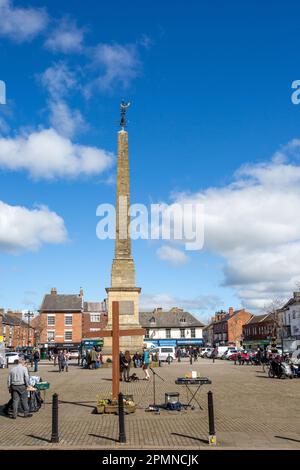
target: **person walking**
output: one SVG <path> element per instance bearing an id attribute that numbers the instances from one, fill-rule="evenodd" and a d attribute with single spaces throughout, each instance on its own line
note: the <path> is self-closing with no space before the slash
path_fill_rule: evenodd
<path id="1" fill-rule="evenodd" d="M 139 352 L 136 352 L 133 357 L 134 368 L 139 368 L 140 366 L 140 357 L 138 353 Z"/>
<path id="2" fill-rule="evenodd" d="M 217 356 L 217 352 L 218 352 L 216 347 L 214 347 L 214 348 L 211 355 L 213 362 L 214 363 L 215 363 L 215 359 Z"/>
<path id="3" fill-rule="evenodd" d="M 38 370 L 38 363 L 40 360 L 40 356 L 38 350 L 35 350 L 33 354 L 34 370 L 34 372 L 37 372 Z"/>
<path id="4" fill-rule="evenodd" d="M 125 382 L 129 382 L 130 380 L 130 376 L 131 360 L 131 356 L 129 351 L 127 350 L 126 349 L 124 357 L 125 361 L 124 362 L 123 377 Z"/>
<path id="5" fill-rule="evenodd" d="M 29 377 L 28 370 L 25 366 L 25 359 L 21 358 L 14 361 L 15 367 L 12 368 L 9 374 L 7 383 L 10 394 L 11 393 L 13 401 L 13 413 L 11 417 L 12 419 L 16 419 L 18 415 L 18 410 L 20 400 L 24 411 L 24 418 L 31 417 L 33 416 L 29 412 L 27 387 L 30 385 L 29 381 Z"/>
<path id="6" fill-rule="evenodd" d="M 150 378 L 149 371 L 148 371 L 150 363 L 150 355 L 148 349 L 147 351 L 147 347 L 144 347 L 143 349 L 142 366 L 143 369 L 145 374 L 145 380 L 149 380 Z"/>
<path id="7" fill-rule="evenodd" d="M 123 379 L 123 374 L 125 366 L 125 356 L 123 352 L 121 351 L 120 350 L 119 359 L 119 380 L 122 381 Z"/>
<path id="8" fill-rule="evenodd" d="M 63 371 L 64 369 L 67 373 L 68 372 L 69 356 L 69 354 L 67 350 L 64 350 L 63 357 Z"/>
<path id="9" fill-rule="evenodd" d="M 55 366 L 56 366 L 58 359 L 58 348 L 56 347 L 53 348 L 54 365 Z"/>
<path id="10" fill-rule="evenodd" d="M 60 350 L 57 357 L 58 365 L 59 368 L 59 372 L 64 371 L 64 356 L 63 351 Z"/>
<path id="11" fill-rule="evenodd" d="M 94 346 L 91 352 L 91 369 L 96 369 L 96 363 L 98 356 L 98 354 L 95 347 Z"/>

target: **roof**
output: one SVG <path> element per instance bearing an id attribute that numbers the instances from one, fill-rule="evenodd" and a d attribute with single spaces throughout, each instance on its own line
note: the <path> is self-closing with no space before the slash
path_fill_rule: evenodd
<path id="1" fill-rule="evenodd" d="M 71 312 L 78 311 L 82 311 L 82 307 L 83 301 L 81 296 L 77 294 L 78 295 L 72 295 L 50 294 L 45 294 L 40 310 L 42 312 L 48 312 L 46 311 L 52 312 L 73 311 Z"/>
<path id="2" fill-rule="evenodd" d="M 28 328 L 28 323 L 23 320 L 19 317 L 14 316 L 6 313 L 3 313 L 3 320 L 2 318 L 3 324 L 5 324 L 13 326 L 23 326 Z M 30 328 L 33 328 L 32 324 L 31 326 L 30 324 Z"/>
<path id="3" fill-rule="evenodd" d="M 295 292 L 293 297 L 287 301 L 281 309 L 277 309 L 280 310 L 284 310 L 288 308 L 293 305 L 299 305 L 300 303 L 300 294 L 299 292 Z"/>
<path id="4" fill-rule="evenodd" d="M 84 313 L 88 312 L 95 313 L 104 313 L 106 312 L 104 302 L 84 302 Z"/>
<path id="5" fill-rule="evenodd" d="M 253 315 L 252 314 L 244 309 L 238 309 L 240 310 L 235 310 L 231 315 L 228 313 L 221 318 L 220 320 L 216 321 L 213 322 L 214 325 L 217 324 L 228 321 L 230 319 L 237 315 L 241 312 L 247 313 L 251 315 Z"/>
<path id="6" fill-rule="evenodd" d="M 251 318 L 247 323 L 247 325 L 252 324 L 263 322 L 270 314 L 267 313 L 266 315 L 266 313 L 261 315 L 256 315 Z"/>
<path id="7" fill-rule="evenodd" d="M 139 312 L 139 320 L 142 327 L 147 328 L 154 326 L 155 328 L 159 328 L 186 327 L 202 327 L 205 325 L 188 312 L 178 309 L 173 309 L 169 311 L 157 310 L 150 312 Z M 150 320 L 154 317 L 155 322 L 151 323 Z M 180 319 L 185 319 L 185 322 L 181 322 Z"/>

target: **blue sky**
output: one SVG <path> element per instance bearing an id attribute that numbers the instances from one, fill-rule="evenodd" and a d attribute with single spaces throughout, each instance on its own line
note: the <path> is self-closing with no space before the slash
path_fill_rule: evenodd
<path id="1" fill-rule="evenodd" d="M 7 308 L 38 308 L 43 295 L 55 286 L 62 293 L 75 293 L 83 286 L 87 300 L 103 299 L 109 282 L 114 241 L 99 241 L 96 236 L 96 207 L 102 203 L 115 203 L 114 174 L 120 100 L 124 98 L 132 102 L 128 117 L 132 202 L 147 204 L 162 202 L 203 201 L 205 210 L 205 246 L 200 252 L 184 252 L 184 245 L 161 241 L 136 241 L 133 245 L 138 285 L 142 287 L 142 308 L 182 306 L 206 319 L 217 309 L 244 306 L 257 312 L 275 298 L 286 298 L 295 288 L 299 278 L 300 237 L 299 208 L 299 139 L 300 108 L 291 102 L 292 82 L 300 78 L 299 61 L 299 5 L 297 1 L 270 2 L 204 1 L 114 1 L 106 2 L 82 1 L 0 1 L 0 77 L 7 85 L 7 105 L 0 105 L 0 175 L 1 179 L 0 214 L 0 306 Z M 169 247 L 167 260 L 160 257 L 162 246 Z"/>

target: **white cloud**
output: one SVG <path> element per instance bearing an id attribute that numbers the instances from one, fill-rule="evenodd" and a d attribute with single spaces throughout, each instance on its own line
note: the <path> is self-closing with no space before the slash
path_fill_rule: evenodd
<path id="1" fill-rule="evenodd" d="M 56 62 L 37 78 L 50 95 L 48 106 L 50 114 L 49 119 L 50 125 L 60 134 L 67 137 L 71 137 L 86 130 L 88 126 L 87 125 L 84 118 L 78 109 L 71 109 L 70 107 L 63 98 L 73 90 L 80 88 L 77 79 L 75 72 L 70 70 L 64 62 Z"/>
<path id="2" fill-rule="evenodd" d="M 161 307 L 165 310 L 168 310 L 174 307 L 182 308 L 188 311 L 191 310 L 215 310 L 223 305 L 223 301 L 219 297 L 215 295 L 202 295 L 197 297 L 193 299 L 186 299 L 174 296 L 167 293 L 162 293 L 158 294 L 141 294 L 140 305 L 141 309 L 151 311 L 155 308 Z"/>
<path id="3" fill-rule="evenodd" d="M 0 117 L 0 134 L 7 134 L 9 132 L 10 128 L 8 124 L 5 119 L 1 116 Z"/>
<path id="4" fill-rule="evenodd" d="M 161 260 L 169 261 L 171 264 L 176 265 L 182 265 L 187 263 L 189 259 L 186 254 L 182 251 L 167 245 L 163 245 L 158 249 L 156 253 Z"/>
<path id="5" fill-rule="evenodd" d="M 87 125 L 83 117 L 79 110 L 72 110 L 67 104 L 67 103 L 61 100 L 62 101 L 54 101 L 49 103 L 50 115 L 50 123 L 55 130 L 60 134 L 67 137 L 72 137 L 76 134 L 77 135 L 87 129 Z"/>
<path id="6" fill-rule="evenodd" d="M 64 62 L 60 61 L 61 62 L 54 63 L 51 67 L 47 68 L 44 73 L 38 76 L 41 83 L 46 89 L 53 100 L 57 100 L 68 94 L 72 90 L 76 89 L 78 85 L 77 82 L 77 78 L 75 72 L 71 71 L 68 67 Z"/>
<path id="7" fill-rule="evenodd" d="M 71 53 L 77 53 L 83 51 L 83 45 L 85 30 L 84 28 L 78 28 L 75 21 L 68 18 L 63 18 L 59 23 L 57 27 L 53 30 L 51 34 L 45 43 L 45 47 L 54 52 L 61 52 L 66 54 Z"/>
<path id="8" fill-rule="evenodd" d="M 174 199 L 179 204 L 203 202 L 204 206 L 205 220 L 205 249 L 221 256 L 225 259 L 224 276 L 224 285 L 234 287 L 246 307 L 261 307 L 269 302 L 274 296 L 288 296 L 295 286 L 296 280 L 300 278 L 300 166 L 297 160 L 299 157 L 300 141 L 295 140 L 278 151 L 270 162 L 254 165 L 245 165 L 237 172 L 233 183 L 225 187 L 212 188 L 193 194 L 178 194 Z"/>
<path id="9" fill-rule="evenodd" d="M 34 132 L 25 136 L 20 135 L 14 138 L 0 138 L 0 168 L 10 170 L 25 170 L 35 179 L 52 179 L 64 177 L 71 178 L 75 178 L 81 176 L 89 176 L 100 174 L 112 165 L 113 159 L 113 155 L 105 150 L 92 147 L 74 144 L 68 139 L 58 134 L 55 130 L 50 128 Z"/>
<path id="10" fill-rule="evenodd" d="M 48 23 L 48 15 L 44 9 L 32 8 L 24 8 L 14 7 L 12 0 L 0 0 L 0 36 L 5 36 L 17 42 L 21 42 L 31 40 L 45 29 Z"/>
<path id="11" fill-rule="evenodd" d="M 98 78 L 95 83 L 101 90 L 105 90 L 109 89 L 113 86 L 120 85 L 125 88 L 129 86 L 130 82 L 140 74 L 140 62 L 136 45 L 132 44 L 127 45 L 113 44 L 98 44 L 93 51 L 93 57 L 94 65 L 98 66 L 101 70 L 101 74 Z"/>
<path id="12" fill-rule="evenodd" d="M 67 234 L 63 219 L 54 212 L 51 212 L 45 205 L 32 210 L 19 206 L 12 206 L 0 201 L 0 249 L 3 251 L 16 254 L 20 252 L 29 250 L 32 251 L 38 250 L 43 243 L 58 244 L 67 241 Z"/>

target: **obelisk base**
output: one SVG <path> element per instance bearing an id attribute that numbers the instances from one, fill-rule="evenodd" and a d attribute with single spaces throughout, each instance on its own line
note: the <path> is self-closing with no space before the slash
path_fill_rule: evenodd
<path id="1" fill-rule="evenodd" d="M 105 329 L 112 330 L 112 302 L 115 301 L 119 302 L 119 326 L 120 330 L 125 329 L 134 329 L 141 328 L 139 320 L 139 295 L 142 289 L 135 287 L 112 287 L 110 288 L 105 288 L 108 295 L 108 323 Z M 120 351 L 124 352 L 128 350 L 132 356 L 136 352 L 141 353 L 144 345 L 144 336 L 131 335 L 133 336 L 120 336 Z M 110 357 L 112 354 L 112 337 L 105 337 L 102 352 L 104 358 Z"/>

